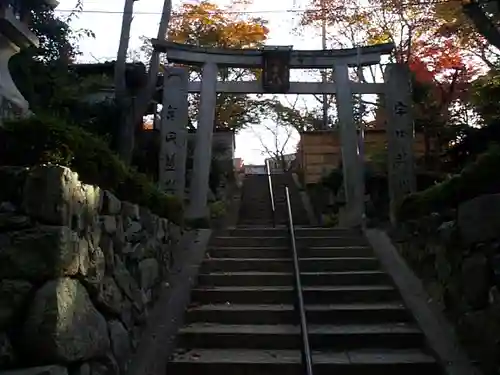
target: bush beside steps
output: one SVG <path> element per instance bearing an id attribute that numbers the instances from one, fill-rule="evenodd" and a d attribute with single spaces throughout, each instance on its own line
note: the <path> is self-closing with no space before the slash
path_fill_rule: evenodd
<path id="1" fill-rule="evenodd" d="M 427 215 L 436 212 L 442 212 L 449 209 L 456 209 L 460 203 L 467 201 L 481 195 L 488 194 L 492 194 L 500 192 L 500 173 L 498 173 L 500 166 L 500 145 L 492 145 L 489 150 L 478 157 L 475 161 L 464 168 L 460 174 L 455 175 L 448 179 L 425 190 L 408 195 L 402 202 L 398 210 L 397 216 L 399 220 L 405 220 L 412 219 Z"/>

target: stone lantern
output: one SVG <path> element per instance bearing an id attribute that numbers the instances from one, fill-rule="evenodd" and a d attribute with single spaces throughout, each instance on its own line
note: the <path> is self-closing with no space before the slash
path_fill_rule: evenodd
<path id="1" fill-rule="evenodd" d="M 39 42 L 37 37 L 30 31 L 29 26 L 31 11 L 27 6 L 27 1 L 23 0 L 2 0 L 0 3 L 0 125 L 3 118 L 13 116 L 25 116 L 29 114 L 29 104 L 19 91 L 12 79 L 8 66 L 10 58 L 22 49 L 31 46 L 38 46 Z M 54 8 L 58 5 L 58 1 L 54 0 L 42 0 L 40 1 L 50 7 Z"/>

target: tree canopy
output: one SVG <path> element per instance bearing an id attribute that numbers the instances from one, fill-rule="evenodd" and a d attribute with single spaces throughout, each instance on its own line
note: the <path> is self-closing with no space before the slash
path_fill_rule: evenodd
<path id="1" fill-rule="evenodd" d="M 72 29 L 69 24 L 77 15 L 82 6 L 82 1 L 78 2 L 74 11 L 65 19 L 58 17 L 53 9 L 43 4 L 39 1 L 32 0 L 27 2 L 31 13 L 29 28 L 39 39 L 40 43 L 38 47 L 30 47 L 22 50 L 12 58 L 9 66 L 12 76 L 18 87 L 30 104 L 33 111 L 38 112 L 45 112 L 49 111 L 62 112 L 68 100 L 76 98 L 82 94 L 82 87 L 77 79 L 68 68 L 70 64 L 74 62 L 79 53 L 77 41 L 82 37 L 92 37 L 93 33 L 89 30 L 84 29 L 78 30 Z"/>
<path id="2" fill-rule="evenodd" d="M 500 48 L 500 10 L 498 1 L 484 0 L 462 0 L 462 12 L 467 15 L 468 19 L 474 26 L 476 32 L 477 32 L 488 41 L 488 43 L 497 48 Z"/>
<path id="3" fill-rule="evenodd" d="M 179 43 L 190 44 L 205 47 L 234 48 L 258 48 L 263 46 L 267 39 L 269 30 L 266 26 L 267 22 L 263 18 L 253 17 L 244 17 L 236 13 L 231 13 L 215 4 L 207 1 L 203 1 L 197 4 L 184 4 L 178 9 L 173 12 L 168 35 L 168 39 Z M 214 128 L 237 130 L 249 124 L 259 123 L 259 116 L 260 100 L 245 94 L 232 94 L 218 93 L 216 103 L 216 112 Z M 225 68 L 219 70 L 219 81 L 242 81 L 256 78 L 259 72 L 246 69 Z M 196 123 L 198 113 L 199 95 L 193 95 L 190 99 L 190 116 L 192 123 Z M 199 79 L 200 70 L 192 68 L 192 74 L 197 74 Z"/>
<path id="4" fill-rule="evenodd" d="M 328 28 L 329 47 L 344 48 L 392 41 L 396 47 L 391 60 L 409 64 L 414 76 L 416 125 L 430 137 L 438 138 L 438 143 L 446 145 L 459 141 L 468 134 L 462 129 L 471 125 L 471 111 L 482 119 L 474 124 L 485 125 L 498 119 L 496 104 L 497 89 L 499 53 L 491 39 L 478 24 L 462 2 L 432 2 L 420 0 L 409 3 L 397 0 L 311 0 L 300 21 L 303 27 L 319 27 L 324 20 Z M 89 30 L 74 30 L 69 25 L 83 5 L 80 0 L 75 11 L 66 18 L 56 17 L 54 11 L 34 0 L 30 0 L 31 14 L 31 29 L 41 40 L 40 48 L 29 48 L 14 56 L 10 66 L 15 81 L 35 112 L 54 112 L 67 114 L 70 102 L 81 96 L 82 90 L 94 83 L 77 78 L 68 67 L 78 55 L 78 38 L 93 35 Z M 233 48 L 260 48 L 266 44 L 269 34 L 268 22 L 264 19 L 242 11 L 241 4 L 249 1 L 233 2 L 230 9 L 205 0 L 197 3 L 185 3 L 173 10 L 167 36 L 172 41 L 206 47 Z M 321 117 L 320 111 L 287 106 L 277 98 L 243 94 L 221 94 L 217 94 L 215 129 L 238 130 L 246 126 L 260 123 L 265 118 L 275 118 L 286 126 L 291 126 L 298 130 L 310 130 L 317 126 Z M 259 79 L 260 70 L 226 68 L 219 71 L 219 80 L 243 81 Z M 489 8 L 479 0 L 471 1 L 488 19 L 490 26 L 497 28 L 498 9 Z M 198 113 L 199 95 L 191 95 L 190 100 L 190 124 L 196 124 Z M 151 57 L 151 47 L 145 36 L 142 59 Z M 192 79 L 200 76 L 199 68 L 191 68 Z"/>
<path id="5" fill-rule="evenodd" d="M 465 116 L 470 108 L 470 99 L 475 88 L 471 83 L 489 67 L 493 67 L 498 57 L 494 48 L 474 26 L 472 21 L 465 12 L 460 2 L 437 3 L 425 1 L 406 2 L 395 0 L 374 0 L 345 2 L 338 0 L 311 0 L 300 22 L 302 27 L 317 27 L 323 22 L 327 23 L 329 44 L 333 47 L 350 48 L 363 45 L 391 42 L 396 46 L 391 61 L 409 64 L 414 76 L 413 82 L 416 120 L 417 129 L 423 130 L 428 143 L 426 149 L 434 148 L 439 155 L 442 145 L 447 145 L 459 137 L 466 122 Z M 430 147 L 431 138 L 436 142 L 435 147 Z"/>
<path id="6" fill-rule="evenodd" d="M 180 43 L 195 45 L 206 47 L 235 48 L 259 48 L 263 46 L 268 37 L 269 29 L 266 27 L 267 21 L 259 17 L 243 17 L 237 13 L 231 13 L 215 4 L 208 1 L 201 1 L 199 4 L 193 4 L 185 3 L 178 9 L 173 12 L 172 18 L 169 29 L 168 39 Z"/>
<path id="7" fill-rule="evenodd" d="M 168 35 L 168 39 L 175 42 L 205 47 L 224 48 L 262 48 L 267 40 L 269 31 L 266 20 L 259 17 L 253 17 L 237 12 L 232 12 L 208 1 L 203 1 L 196 4 L 185 3 L 173 12 Z M 238 130 L 246 126 L 260 124 L 263 118 L 270 117 L 277 113 L 287 119 L 286 124 L 300 129 L 309 127 L 312 117 L 283 105 L 277 97 L 265 98 L 256 95 L 225 93 L 217 94 L 214 129 L 221 129 Z M 258 80 L 261 73 L 258 69 L 225 68 L 219 70 L 219 81 L 235 81 Z M 191 124 L 196 124 L 198 115 L 199 95 L 190 96 L 189 116 Z M 134 56 L 148 56 L 151 52 L 151 47 L 148 40 L 144 36 L 141 51 Z M 201 79 L 201 69 L 191 67 L 192 79 Z"/>

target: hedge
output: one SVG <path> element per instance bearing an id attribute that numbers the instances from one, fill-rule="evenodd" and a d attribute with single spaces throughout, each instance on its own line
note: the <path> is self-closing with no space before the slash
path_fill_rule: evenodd
<path id="1" fill-rule="evenodd" d="M 158 189 L 155 183 L 148 177 L 125 165 L 109 147 L 105 141 L 77 126 L 68 124 L 57 118 L 37 116 L 22 120 L 6 122 L 0 130 L 0 161 L 3 165 L 22 166 L 31 166 L 46 163 L 56 164 L 68 167 L 79 174 L 80 179 L 85 183 L 95 185 L 113 192 L 119 199 L 132 202 L 151 209 L 156 214 L 180 224 L 182 220 L 182 203 L 175 197 L 166 194 Z"/>
<path id="2" fill-rule="evenodd" d="M 401 203 L 398 209 L 397 216 L 399 220 L 403 220 L 415 218 L 435 212 L 441 212 L 445 210 L 457 208 L 460 203 L 464 202 L 480 195 L 496 193 L 500 192 L 500 145 L 492 145 L 489 150 L 478 157 L 475 161 L 464 168 L 461 173 L 450 178 L 425 190 L 408 195 Z"/>

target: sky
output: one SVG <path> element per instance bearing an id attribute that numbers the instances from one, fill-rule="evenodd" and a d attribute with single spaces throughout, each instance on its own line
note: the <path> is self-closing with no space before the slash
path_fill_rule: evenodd
<path id="1" fill-rule="evenodd" d="M 72 22 L 71 26 L 77 29 L 84 28 L 92 30 L 96 37 L 79 40 L 79 47 L 82 53 L 80 60 L 87 62 L 99 62 L 116 59 L 116 55 L 120 34 L 124 0 L 84 0 L 84 8 L 78 19 Z M 281 0 L 272 2 L 268 0 L 254 0 L 247 10 L 251 12 L 262 12 L 262 14 L 255 14 L 268 20 L 270 32 L 267 44 L 272 45 L 293 45 L 294 49 L 321 49 L 321 40 L 319 35 L 312 37 L 308 34 L 307 39 L 296 35 L 293 31 L 296 24 L 297 13 L 285 11 L 296 7 L 304 10 L 307 0 Z M 275 140 L 275 127 L 271 126 L 273 133 L 263 127 L 257 126 L 240 131 L 236 137 L 236 157 L 243 157 L 245 164 L 262 164 L 266 156 L 261 141 L 270 149 Z M 141 44 L 139 36 L 156 37 L 159 19 L 163 4 L 163 0 L 140 0 L 135 2 L 134 11 L 134 18 L 131 30 L 130 50 L 137 49 Z M 56 10 L 63 17 L 69 14 L 76 4 L 76 0 L 60 0 L 60 4 Z M 300 136 L 295 132 L 288 142 L 285 148 L 286 153 L 293 153 Z M 174 8 L 183 3 L 196 3 L 196 0 L 173 0 Z M 287 130 L 282 130 L 278 132 L 278 142 L 283 142 L 286 137 Z M 211 0 L 222 7 L 229 4 L 229 0 Z"/>

